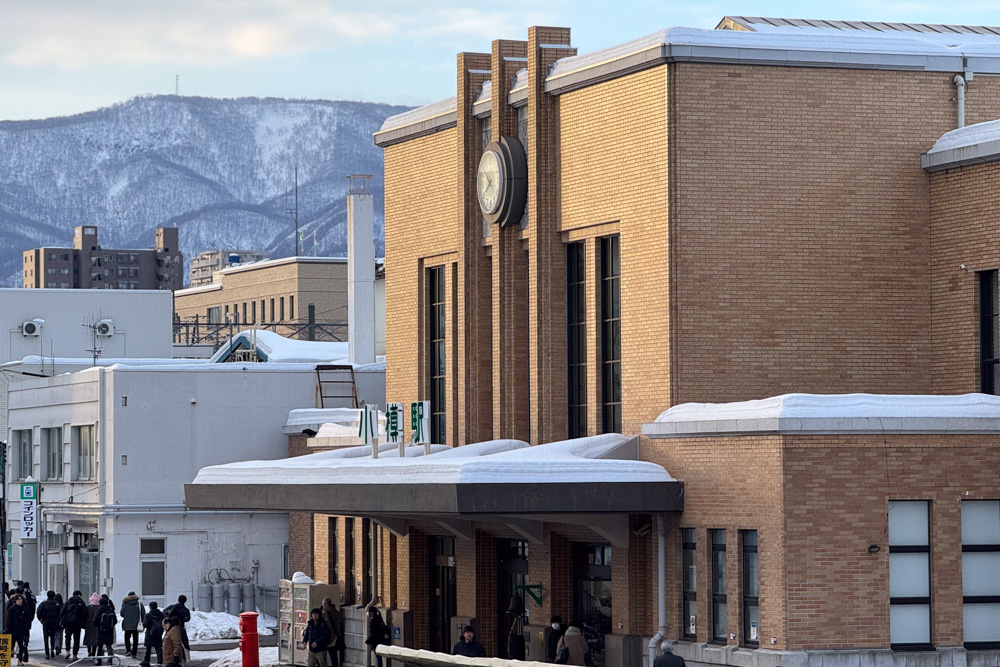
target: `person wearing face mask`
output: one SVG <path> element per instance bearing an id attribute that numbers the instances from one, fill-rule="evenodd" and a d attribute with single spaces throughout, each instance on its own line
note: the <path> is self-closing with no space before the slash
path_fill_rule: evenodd
<path id="1" fill-rule="evenodd" d="M 561 616 L 557 615 L 553 615 L 550 620 L 550 628 L 547 629 L 545 641 L 546 645 L 546 662 L 554 664 L 557 656 L 557 647 L 559 642 L 566 630 L 566 626 L 563 624 Z"/>

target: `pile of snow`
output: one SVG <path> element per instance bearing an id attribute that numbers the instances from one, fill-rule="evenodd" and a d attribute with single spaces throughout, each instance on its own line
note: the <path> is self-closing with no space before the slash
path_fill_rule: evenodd
<path id="1" fill-rule="evenodd" d="M 240 649 L 233 649 L 232 651 L 226 652 L 223 656 L 211 663 L 210 667 L 242 667 L 242 655 Z M 278 647 L 265 647 L 259 649 L 259 661 L 260 667 L 269 667 L 279 664 L 278 651 Z M 208 658 L 219 652 L 206 652 L 202 653 L 195 651 L 192 654 L 192 660 L 199 660 Z"/>
<path id="2" fill-rule="evenodd" d="M 191 621 L 186 623 L 185 627 L 190 641 L 202 641 L 222 639 L 235 639 L 240 637 L 239 622 L 239 617 L 222 612 L 191 611 Z M 278 626 L 275 618 L 262 613 L 258 609 L 258 634 L 262 636 L 268 636 L 273 634 L 272 628 Z"/>

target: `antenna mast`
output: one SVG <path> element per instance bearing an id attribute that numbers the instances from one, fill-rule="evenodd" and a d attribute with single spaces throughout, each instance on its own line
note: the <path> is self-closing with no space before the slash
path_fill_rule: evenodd
<path id="1" fill-rule="evenodd" d="M 297 178 L 298 168 L 296 163 L 295 170 L 295 207 L 287 210 L 292 215 L 295 225 L 295 256 L 298 257 L 300 249 L 299 242 L 298 202 L 298 176 Z"/>
<path id="2" fill-rule="evenodd" d="M 179 96 L 179 74 L 175 76 L 175 96 Z"/>

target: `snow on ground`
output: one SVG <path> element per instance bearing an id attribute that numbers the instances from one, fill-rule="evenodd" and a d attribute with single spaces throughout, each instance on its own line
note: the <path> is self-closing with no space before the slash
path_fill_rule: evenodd
<path id="1" fill-rule="evenodd" d="M 190 641 L 202 641 L 218 639 L 235 639 L 240 637 L 239 625 L 239 617 L 223 612 L 213 612 L 191 611 L 191 621 L 184 625 Z M 277 620 L 258 611 L 258 635 L 267 636 L 273 634 L 272 628 L 276 627 Z"/>
<path id="2" fill-rule="evenodd" d="M 212 663 L 209 667 L 241 667 L 242 663 L 242 656 L 241 652 L 238 648 L 231 651 L 204 652 L 192 651 L 192 661 L 211 657 L 217 654 L 221 656 Z M 259 649 L 259 655 L 260 667 L 267 667 L 279 664 L 278 651 L 278 647 L 265 647 Z"/>

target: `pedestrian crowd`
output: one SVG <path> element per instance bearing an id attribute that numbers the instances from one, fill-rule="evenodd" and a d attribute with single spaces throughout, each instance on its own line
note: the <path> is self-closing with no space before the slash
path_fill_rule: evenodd
<path id="1" fill-rule="evenodd" d="M 65 652 L 65 660 L 79 660 L 81 643 L 88 657 L 107 658 L 110 666 L 120 615 L 125 647 L 124 655 L 137 659 L 139 651 L 139 631 L 143 631 L 143 645 L 145 652 L 140 667 L 151 667 L 150 657 L 155 653 L 158 664 L 182 665 L 189 656 L 190 646 L 184 625 L 192 619 L 186 596 L 180 595 L 177 602 L 160 611 L 156 601 L 150 601 L 148 610 L 133 590 L 122 601 L 119 613 L 109 595 L 94 593 L 85 601 L 81 591 L 76 589 L 66 602 L 56 591 L 48 591 L 43 602 L 38 604 L 28 582 L 19 582 L 13 590 L 5 581 L 3 588 L 5 602 L 4 633 L 11 635 L 13 646 L 12 660 L 16 658 L 18 667 L 29 661 L 28 646 L 32 623 L 36 619 L 41 622 L 45 659 L 56 659 Z M 93 664 L 102 665 L 103 660 L 97 659 Z"/>

